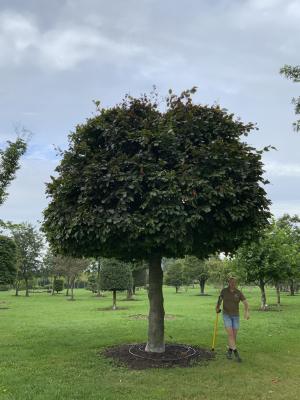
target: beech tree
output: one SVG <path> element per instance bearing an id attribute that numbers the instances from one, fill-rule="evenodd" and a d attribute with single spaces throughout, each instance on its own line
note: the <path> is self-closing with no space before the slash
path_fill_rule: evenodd
<path id="1" fill-rule="evenodd" d="M 48 240 L 58 253 L 76 256 L 118 258 L 125 260 L 146 260 L 149 264 L 149 290 L 148 294 L 150 306 L 146 352 L 164 352 L 164 317 L 162 258 L 181 258 L 187 255 L 194 255 L 201 259 L 217 252 L 232 252 L 243 242 L 252 238 L 269 218 L 269 204 L 264 187 L 262 154 L 243 140 L 256 127 L 251 123 L 244 123 L 217 105 L 210 106 L 195 104 L 192 100 L 193 88 L 177 96 L 170 91 L 163 111 L 156 96 L 143 95 L 139 99 L 128 96 L 119 104 L 110 108 L 101 108 L 97 101 L 98 113 L 76 128 L 69 136 L 69 147 L 56 170 L 57 174 L 46 187 L 50 202 L 44 213 L 44 227 Z"/>

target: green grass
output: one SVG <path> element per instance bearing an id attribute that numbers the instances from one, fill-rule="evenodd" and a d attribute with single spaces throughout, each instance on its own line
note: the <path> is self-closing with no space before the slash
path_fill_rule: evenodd
<path id="1" fill-rule="evenodd" d="M 243 400 L 272 399 L 299 400 L 300 368 L 300 296 L 291 297 L 286 294 L 282 295 L 282 312 L 259 312 L 259 294 L 257 290 L 244 290 L 250 304 L 252 312 L 250 321 L 242 320 L 239 336 L 239 346 L 244 362 L 240 364 L 225 359 L 226 337 L 220 320 L 216 360 L 204 365 L 186 369 L 178 368 L 135 371 L 117 367 L 111 362 L 97 355 L 100 350 L 111 345 L 146 341 L 147 320 L 130 320 L 127 316 L 135 314 L 146 314 L 148 310 L 146 291 L 139 291 L 136 302 L 119 301 L 119 305 L 129 309 L 112 312 L 96 310 L 111 305 L 111 296 L 98 299 L 85 290 L 76 290 L 76 302 L 67 301 L 65 295 L 34 294 L 29 298 L 13 296 L 12 292 L 0 292 L 0 308 L 9 307 L 9 309 L 0 309 L 0 400 L 65 400 L 86 399 L 90 400 L 149 399 L 190 399 L 210 400 L 239 398 Z M 184 343 L 210 347 L 215 314 L 214 309 L 217 293 L 212 287 L 207 290 L 210 295 L 205 297 L 195 296 L 199 289 L 191 289 L 176 295 L 174 288 L 165 288 L 165 308 L 167 313 L 176 315 L 176 319 L 166 321 L 166 341 Z M 269 304 L 275 303 L 275 293 L 269 290 Z M 125 297 L 120 293 L 119 300 Z"/>

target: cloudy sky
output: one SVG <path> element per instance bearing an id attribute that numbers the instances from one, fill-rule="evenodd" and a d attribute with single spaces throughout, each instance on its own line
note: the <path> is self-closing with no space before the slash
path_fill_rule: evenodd
<path id="1" fill-rule="evenodd" d="M 99 99 L 104 107 L 118 102 L 127 92 L 134 95 L 150 91 L 155 84 L 162 95 L 170 88 L 178 92 L 195 85 L 199 88 L 195 100 L 205 103 L 219 103 L 246 121 L 257 122 L 260 131 L 252 135 L 248 140 L 258 148 L 270 144 L 278 148 L 265 156 L 265 168 L 271 183 L 267 189 L 275 216 L 285 212 L 300 213 L 300 133 L 293 132 L 292 123 L 295 118 L 290 100 L 299 94 L 299 86 L 279 76 L 279 68 L 285 64 L 300 65 L 300 0 L 294 0 L 116 0 L 0 0 L 0 147 L 7 141 L 16 137 L 16 133 L 24 127 L 33 133 L 28 151 L 15 180 L 11 186 L 9 198 L 0 209 L 0 218 L 17 222 L 42 220 L 42 209 L 46 206 L 45 185 L 58 162 L 54 146 L 67 147 L 67 134 L 94 112 L 93 99 Z"/>

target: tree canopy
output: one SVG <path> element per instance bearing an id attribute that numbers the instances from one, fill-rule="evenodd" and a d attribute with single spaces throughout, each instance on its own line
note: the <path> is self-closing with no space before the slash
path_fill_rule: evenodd
<path id="1" fill-rule="evenodd" d="M 280 73 L 286 77 L 286 78 L 291 80 L 296 83 L 300 83 L 300 65 L 297 66 L 285 65 L 280 69 Z M 300 114 L 300 96 L 297 98 L 293 98 L 292 101 L 295 107 L 295 114 L 298 115 Z M 296 131 L 300 131 L 300 119 L 298 119 L 293 124 Z"/>
<path id="2" fill-rule="evenodd" d="M 233 251 L 244 240 L 254 235 L 253 231 L 265 223 L 269 215 L 268 209 L 269 203 L 262 185 L 264 183 L 261 154 L 242 140 L 255 126 L 251 123 L 245 124 L 217 105 L 209 106 L 194 104 L 191 99 L 192 90 L 184 92 L 181 96 L 168 95 L 166 111 L 160 111 L 157 101 L 146 96 L 139 98 L 126 97 L 122 103 L 108 109 L 101 109 L 98 114 L 77 127 L 75 132 L 69 136 L 69 149 L 64 152 L 62 160 L 57 169 L 58 174 L 47 187 L 50 204 L 44 213 L 45 217 L 44 227 L 50 242 L 60 253 L 89 256 L 119 257 L 125 259 L 146 259 L 154 253 L 169 257 L 182 257 L 187 254 L 193 254 L 201 258 L 217 251 Z"/>
<path id="3" fill-rule="evenodd" d="M 0 285 L 12 284 L 16 276 L 17 269 L 16 244 L 12 238 L 6 236 L 0 235 Z"/>
<path id="4" fill-rule="evenodd" d="M 19 165 L 20 157 L 25 153 L 27 146 L 26 142 L 21 138 L 17 138 L 15 142 L 7 142 L 7 146 L 4 150 L 0 148 L 0 206 L 4 202 L 7 195 L 7 188 L 11 182 L 15 177 L 15 172 L 19 169 Z"/>

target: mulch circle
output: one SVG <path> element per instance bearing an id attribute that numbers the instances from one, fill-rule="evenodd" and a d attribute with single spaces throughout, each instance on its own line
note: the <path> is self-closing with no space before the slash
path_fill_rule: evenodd
<path id="1" fill-rule="evenodd" d="M 134 320 L 148 320 L 148 315 L 141 314 L 137 314 L 135 315 L 129 315 L 128 318 Z M 175 320 L 177 316 L 169 314 L 165 314 L 165 315 L 164 319 L 167 320 Z"/>
<path id="2" fill-rule="evenodd" d="M 118 364 L 124 366 L 124 365 L 131 369 L 142 370 L 140 369 L 157 368 L 186 367 L 192 367 L 200 363 L 207 365 L 207 361 L 213 360 L 216 357 L 214 353 L 206 349 L 195 346 L 191 346 L 186 344 L 166 344 L 165 351 L 164 353 L 149 353 L 144 350 L 146 343 L 140 344 L 128 344 L 111 347 L 104 350 L 101 354 L 108 358 L 112 358 Z"/>

